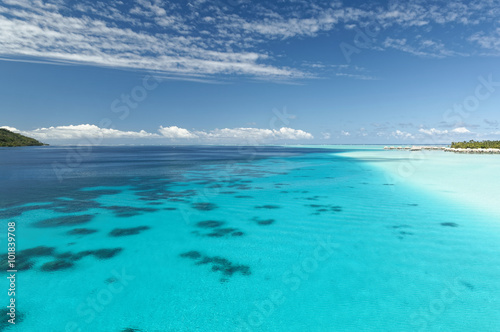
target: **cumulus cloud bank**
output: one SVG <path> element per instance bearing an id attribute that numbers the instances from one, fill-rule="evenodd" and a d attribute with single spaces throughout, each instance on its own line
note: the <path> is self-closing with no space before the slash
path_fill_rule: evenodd
<path id="1" fill-rule="evenodd" d="M 415 138 L 411 133 L 405 132 L 398 130 L 394 131 L 396 132 L 392 132 L 392 136 L 397 138 L 404 139 L 413 139 Z"/>
<path id="2" fill-rule="evenodd" d="M 24 131 L 11 127 L 3 126 L 2 128 L 28 136 L 41 140 L 53 140 L 55 139 L 60 140 L 71 139 L 94 138 L 144 138 L 159 137 L 159 134 L 152 134 L 142 130 L 138 132 L 130 131 L 122 131 L 110 128 L 101 128 L 95 125 L 85 124 L 79 125 L 59 126 L 44 128 L 40 128 L 29 131 Z"/>
<path id="3" fill-rule="evenodd" d="M 177 126 L 166 127 L 160 126 L 160 129 L 158 130 L 161 134 L 162 135 L 167 138 L 198 138 L 198 136 L 190 132 L 186 129 L 177 127 Z"/>
<path id="4" fill-rule="evenodd" d="M 446 130 L 439 130 L 434 128 L 428 129 L 422 129 L 424 128 L 419 129 L 419 132 L 428 135 L 432 136 L 437 135 L 441 135 L 460 134 L 467 134 L 472 133 L 471 131 L 464 127 L 460 127 L 454 129 L 450 131 Z"/>
<path id="5" fill-rule="evenodd" d="M 169 127 L 160 127 L 159 132 L 164 136 L 168 138 L 179 139 L 199 139 L 211 141 L 216 140 L 243 140 L 254 141 L 285 140 L 303 140 L 313 139 L 312 135 L 304 131 L 285 127 L 278 129 L 242 128 L 230 128 L 216 129 L 209 131 L 192 131 L 174 126 Z"/>
<path id="6" fill-rule="evenodd" d="M 283 127 L 279 129 L 239 128 L 230 128 L 216 129 L 209 131 L 195 130 L 191 131 L 186 129 L 175 126 L 166 127 L 160 126 L 157 133 L 150 133 L 143 130 L 139 131 L 122 131 L 117 129 L 107 128 L 101 128 L 95 125 L 87 124 L 79 125 L 55 126 L 25 131 L 6 126 L 0 127 L 18 133 L 41 140 L 63 140 L 67 141 L 76 140 L 89 140 L 96 143 L 96 139 L 158 139 L 162 142 L 167 143 L 171 141 L 180 142 L 205 143 L 228 142 L 254 144 L 268 143 L 277 140 L 305 140 L 314 139 L 311 134 L 302 130 Z"/>

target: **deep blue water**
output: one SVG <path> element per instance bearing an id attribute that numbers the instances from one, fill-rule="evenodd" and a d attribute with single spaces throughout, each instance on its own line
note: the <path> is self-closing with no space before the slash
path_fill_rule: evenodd
<path id="1" fill-rule="evenodd" d="M 432 331 L 500 331 L 500 230 L 487 214 L 408 186 L 390 183 L 387 176 L 364 161 L 340 156 L 335 153 L 346 150 L 276 147 L 94 147 L 90 149 L 70 147 L 43 147 L 0 149 L 0 217 L 6 233 L 7 223 L 15 220 L 18 258 L 17 293 L 18 322 L 14 328 L 2 321 L 0 329 L 23 331 Z M 8 284 L 4 278 L 1 292 L 6 304 Z M 8 248 L 3 236 L 0 248 Z"/>

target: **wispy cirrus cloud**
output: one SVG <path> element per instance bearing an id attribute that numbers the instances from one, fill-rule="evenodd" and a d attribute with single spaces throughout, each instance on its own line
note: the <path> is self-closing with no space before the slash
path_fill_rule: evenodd
<path id="1" fill-rule="evenodd" d="M 55 63 L 72 63 L 119 68 L 156 71 L 179 77 L 194 77 L 218 75 L 240 75 L 268 79 L 295 79 L 322 76 L 322 68 L 291 67 L 280 62 L 269 48 L 268 44 L 292 39 L 313 38 L 331 31 L 354 31 L 373 23 L 387 31 L 373 38 L 372 48 L 379 50 L 394 49 L 417 56 L 436 57 L 462 56 L 471 54 L 474 46 L 484 49 L 486 53 L 498 55 L 500 35 L 498 24 L 500 9 L 496 1 L 484 0 L 435 3 L 423 0 L 413 2 L 393 1 L 386 5 L 375 2 L 358 7 L 338 2 L 328 2 L 284 0 L 280 2 L 218 1 L 180 1 L 136 0 L 129 2 L 113 0 L 104 2 L 83 0 L 75 4 L 65 0 L 4 0 L 0 6 L 0 57 L 19 59 L 26 61 L 49 61 Z M 333 76 L 363 79 L 374 79 L 367 73 L 339 72 Z M 446 38 L 433 33 L 451 27 L 458 33 Z M 457 25 L 468 29 L 456 30 Z"/>
<path id="2" fill-rule="evenodd" d="M 125 25 L 116 20 L 118 12 L 112 11 L 107 20 L 95 15 L 91 17 L 77 13 L 67 14 L 68 9 L 58 2 L 46 3 L 35 1 L 9 0 L 10 8 L 0 6 L 0 43 L 2 47 L 0 54 L 7 56 L 19 56 L 66 62 L 123 68 L 154 70 L 177 75 L 194 76 L 218 74 L 235 74 L 277 78 L 288 78 L 303 77 L 307 75 L 297 70 L 262 63 L 268 58 L 267 54 L 248 51 L 232 51 L 223 50 L 211 41 L 200 37 L 181 33 L 186 30 L 182 18 L 178 15 L 170 19 L 158 4 L 147 6 L 145 1 L 140 1 L 144 9 L 150 10 L 155 16 L 153 23 L 139 19 L 140 29 Z M 145 12 L 134 11 L 135 6 L 128 15 L 150 15 Z M 157 31 L 159 26 L 172 28 L 169 33 Z M 171 25 L 156 22 L 159 16 L 164 22 L 171 21 Z M 117 18 L 125 21 L 121 15 Z"/>
<path id="3" fill-rule="evenodd" d="M 399 39 L 395 39 L 387 37 L 382 45 L 386 48 L 391 48 L 418 56 L 425 57 L 442 58 L 450 56 L 459 55 L 466 55 L 464 54 L 459 54 L 458 52 L 446 49 L 445 45 L 441 42 L 437 42 L 432 40 L 419 40 L 416 42 L 414 41 L 410 44 L 406 38 Z"/>
<path id="4" fill-rule="evenodd" d="M 490 55 L 500 55 L 500 28 L 496 28 L 495 30 L 488 33 L 483 31 L 474 33 L 468 40 L 480 46 L 483 50 L 485 54 Z"/>

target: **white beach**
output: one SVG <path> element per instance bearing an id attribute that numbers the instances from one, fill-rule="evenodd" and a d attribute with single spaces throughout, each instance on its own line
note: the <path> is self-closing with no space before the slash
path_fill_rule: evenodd
<path id="1" fill-rule="evenodd" d="M 440 151 L 421 151 L 413 152 L 402 150 L 384 150 L 382 146 L 372 146 L 354 147 L 350 149 L 369 149 L 369 151 L 364 150 L 341 153 L 345 157 L 361 159 L 387 172 L 388 181 L 395 184 L 402 183 L 420 187 L 450 200 L 476 207 L 483 211 L 500 217 L 500 179 L 497 175 L 500 169 L 500 156 L 492 154 L 459 154 Z"/>

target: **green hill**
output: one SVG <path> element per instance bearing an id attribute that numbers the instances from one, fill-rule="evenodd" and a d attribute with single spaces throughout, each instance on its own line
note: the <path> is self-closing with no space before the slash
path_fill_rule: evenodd
<path id="1" fill-rule="evenodd" d="M 8 147 L 31 146 L 41 146 L 46 145 L 32 138 L 19 134 L 10 131 L 2 128 L 0 128 L 0 147 Z"/>

